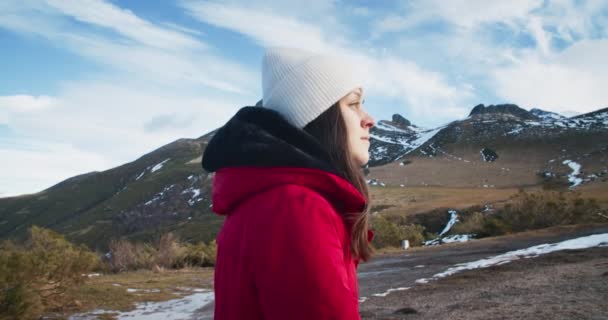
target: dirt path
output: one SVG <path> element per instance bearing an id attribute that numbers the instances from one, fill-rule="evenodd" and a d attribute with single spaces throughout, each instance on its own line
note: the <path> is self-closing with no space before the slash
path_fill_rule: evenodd
<path id="1" fill-rule="evenodd" d="M 428 278 L 458 263 L 468 262 L 544 243 L 552 243 L 593 234 L 608 232 L 608 226 L 559 227 L 558 228 L 509 236 L 478 240 L 470 243 L 446 245 L 432 248 L 419 248 L 403 254 L 381 257 L 360 267 L 360 295 L 367 298 L 360 305 L 362 319 L 562 319 L 608 319 L 608 247 L 579 250 L 560 251 L 534 258 L 518 260 L 507 264 L 481 269 L 465 271 L 449 277 L 423 284 L 415 284 L 416 279 Z M 386 293 L 389 288 L 410 287 L 406 290 L 391 292 L 383 297 L 374 296 L 373 293 Z"/>
<path id="2" fill-rule="evenodd" d="M 416 280 L 430 277 L 447 269 L 455 264 L 473 261 L 504 253 L 545 243 L 552 243 L 593 234 L 608 233 L 608 225 L 558 227 L 537 231 L 438 246 L 414 248 L 402 253 L 377 256 L 371 261 L 359 266 L 360 295 L 366 301 L 359 303 L 362 319 L 568 319 L 608 319 L 594 316 L 608 313 L 608 248 L 595 248 L 584 250 L 558 252 L 535 258 L 525 259 L 500 266 L 468 271 L 425 284 L 416 284 Z M 197 311 L 191 319 L 212 319 L 213 307 L 212 303 Z M 411 287 L 407 290 L 392 292 L 383 297 L 374 296 L 399 287 Z M 563 311 L 564 318 L 554 314 Z"/>

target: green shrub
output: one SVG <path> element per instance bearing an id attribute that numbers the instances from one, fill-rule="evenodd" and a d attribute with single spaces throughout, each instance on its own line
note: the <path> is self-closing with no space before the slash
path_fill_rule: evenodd
<path id="1" fill-rule="evenodd" d="M 18 245 L 6 240 L 0 246 L 0 314 L 13 318 L 24 319 L 38 318 L 43 309 L 61 306 L 63 295 L 67 289 L 74 285 L 81 284 L 87 278 L 82 276 L 100 267 L 100 257 L 83 245 L 76 246 L 70 243 L 61 235 L 53 231 L 35 226 L 32 226 L 28 231 L 28 238 L 24 244 Z"/>
<path id="2" fill-rule="evenodd" d="M 500 219 L 509 232 L 516 232 L 539 229 L 557 225 L 598 222 L 600 221 L 600 216 L 596 213 L 601 210 L 595 199 L 583 199 L 576 193 L 573 198 L 567 199 L 563 193 L 551 192 L 545 192 L 529 193 L 521 192 L 516 195 L 512 204 L 506 206 L 496 214 L 495 219 Z"/>
<path id="3" fill-rule="evenodd" d="M 201 242 L 194 244 L 186 243 L 183 248 L 182 254 L 179 258 L 177 267 L 191 267 L 196 266 L 205 267 L 214 266 L 216 261 L 216 254 L 217 250 L 216 241 L 212 240 L 208 245 L 203 242 Z"/>
<path id="4" fill-rule="evenodd" d="M 393 246 L 391 247 L 401 247 L 401 240 L 409 240 L 411 246 L 418 246 L 425 240 L 423 235 L 425 228 L 420 225 L 400 225 L 390 220 L 397 220 L 390 217 L 387 218 L 381 215 L 376 215 L 372 220 L 372 227 L 375 235 L 372 243 L 378 248 Z"/>
<path id="5" fill-rule="evenodd" d="M 457 223 L 451 228 L 450 232 L 454 234 L 474 234 L 478 235 L 484 232 L 485 217 L 484 214 L 478 211 L 474 211 L 470 213 L 465 213 L 459 214 L 459 223 Z"/>

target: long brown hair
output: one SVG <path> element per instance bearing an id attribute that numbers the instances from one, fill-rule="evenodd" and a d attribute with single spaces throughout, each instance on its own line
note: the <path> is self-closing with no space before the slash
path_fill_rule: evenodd
<path id="1" fill-rule="evenodd" d="M 307 132 L 316 138 L 321 144 L 325 146 L 330 156 L 332 163 L 336 170 L 362 194 L 366 201 L 366 205 L 362 212 L 346 214 L 344 217 L 346 225 L 350 227 L 351 235 L 351 252 L 354 257 L 366 261 L 370 260 L 373 250 L 368 241 L 368 233 L 370 221 L 369 215 L 370 205 L 369 190 L 362 169 L 354 160 L 350 155 L 351 153 L 348 144 L 346 124 L 339 107 L 339 103 L 337 102 L 318 117 L 303 128 Z"/>

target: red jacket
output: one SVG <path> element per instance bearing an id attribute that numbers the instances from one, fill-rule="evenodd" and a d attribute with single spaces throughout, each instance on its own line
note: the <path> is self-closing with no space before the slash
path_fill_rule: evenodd
<path id="1" fill-rule="evenodd" d="M 216 132 L 205 148 L 201 165 L 207 172 L 215 172 L 213 190 L 213 210 L 218 214 L 227 216 L 217 239 L 218 248 L 215 272 L 215 319 L 359 319 L 358 306 L 357 264 L 350 252 L 350 232 L 342 217 L 345 212 L 360 212 L 366 202 L 357 190 L 343 178 L 332 163 L 328 150 L 315 138 L 303 130 L 292 125 L 276 111 L 258 107 L 244 107 Z M 367 232 L 370 242 L 373 233 Z"/>
<path id="2" fill-rule="evenodd" d="M 349 212 L 360 211 L 366 202 L 357 190 L 344 179 L 323 170 L 307 168 L 279 168 L 230 167 L 218 170 L 214 178 L 213 195 L 213 211 L 227 217 L 217 239 L 218 249 L 214 280 L 216 320 L 237 319 L 359 319 L 358 306 L 358 288 L 356 270 L 358 262 L 350 253 L 350 233 L 337 209 Z M 370 241 L 374 234 L 370 231 L 367 236 Z"/>

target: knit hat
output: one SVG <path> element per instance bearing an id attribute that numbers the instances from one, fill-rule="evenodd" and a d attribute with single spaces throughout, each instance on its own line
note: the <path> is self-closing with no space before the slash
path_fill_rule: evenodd
<path id="1" fill-rule="evenodd" d="M 302 128 L 312 121 L 355 88 L 362 87 L 362 81 L 354 76 L 353 65 L 348 65 L 344 60 L 334 56 L 317 54 L 298 49 L 274 47 L 266 50 L 262 64 L 263 107 L 277 111 L 285 117 L 289 122 L 298 127 Z"/>

